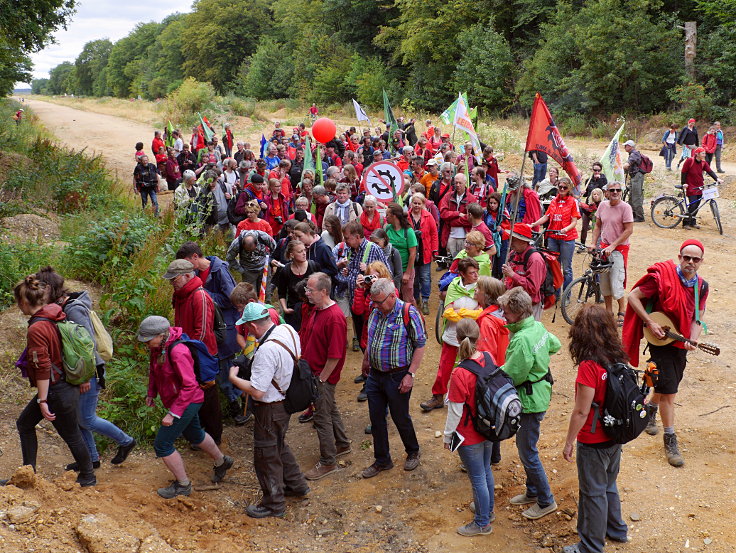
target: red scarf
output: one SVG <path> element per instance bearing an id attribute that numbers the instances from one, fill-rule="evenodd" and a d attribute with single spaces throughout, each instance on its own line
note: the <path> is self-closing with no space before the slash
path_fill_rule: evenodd
<path id="1" fill-rule="evenodd" d="M 369 220 L 367 215 L 365 211 L 361 213 L 360 218 L 360 222 L 363 227 L 364 235 L 368 238 L 373 231 L 377 229 L 381 226 L 381 218 L 380 214 L 377 209 L 374 212 L 373 219 Z"/>
<path id="2" fill-rule="evenodd" d="M 174 291 L 172 303 L 175 310 L 175 314 L 178 313 L 181 308 L 187 301 L 188 296 L 196 289 L 203 286 L 202 280 L 196 276 L 190 280 L 181 288 Z"/>
<path id="3" fill-rule="evenodd" d="M 667 261 L 656 263 L 647 269 L 647 273 L 635 284 L 634 288 L 641 286 L 652 279 L 657 283 L 658 293 L 656 300 L 664 313 L 668 315 L 676 325 L 674 331 L 689 339 L 693 314 L 687 310 L 687 296 L 691 289 L 683 286 L 677 273 L 675 263 L 671 260 Z M 639 360 L 639 345 L 643 335 L 643 321 L 628 303 L 626 311 L 622 336 L 622 341 L 630 362 L 634 366 L 638 366 Z M 698 277 L 698 286 L 702 287 L 702 278 Z"/>

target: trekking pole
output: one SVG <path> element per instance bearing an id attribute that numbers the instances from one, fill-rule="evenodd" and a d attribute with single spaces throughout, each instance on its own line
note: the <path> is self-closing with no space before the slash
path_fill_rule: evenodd
<path id="1" fill-rule="evenodd" d="M 524 184 L 524 179 L 523 174 L 528 152 L 525 149 L 524 153 L 519 178 L 519 184 L 517 190 L 517 194 L 514 203 L 514 207 L 512 217 L 510 223 L 510 232 L 513 232 L 513 228 L 516 221 L 520 197 L 523 192 Z M 510 242 L 506 252 L 506 256 L 503 264 L 507 264 L 511 251 Z M 503 209 L 506 206 L 499 206 L 499 210 Z"/>

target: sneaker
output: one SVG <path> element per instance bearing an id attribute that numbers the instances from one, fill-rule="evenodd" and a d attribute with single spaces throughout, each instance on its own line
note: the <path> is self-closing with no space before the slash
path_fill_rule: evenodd
<path id="1" fill-rule="evenodd" d="M 689 226 L 694 229 L 699 230 L 701 229 L 701 226 L 696 223 L 693 223 Z"/>
<path id="2" fill-rule="evenodd" d="M 72 471 L 79 472 L 79 466 L 77 462 L 73 462 L 65 466 L 65 470 L 68 471 Z M 99 469 L 101 465 L 101 463 L 98 459 L 97 461 L 93 461 L 92 464 L 93 469 Z"/>
<path id="3" fill-rule="evenodd" d="M 223 455 L 223 462 L 221 465 L 213 467 L 214 472 L 211 480 L 213 483 L 217 483 L 221 482 L 224 478 L 228 470 L 234 465 L 234 460 L 231 456 Z"/>
<path id="4" fill-rule="evenodd" d="M 554 500 L 551 504 L 543 508 L 536 503 L 528 509 L 522 512 L 522 516 L 528 519 L 532 520 L 536 520 L 556 511 L 557 505 Z"/>
<path id="5" fill-rule="evenodd" d="M 314 412 L 313 407 L 310 406 L 307 410 L 302 413 L 298 418 L 299 423 L 305 423 L 309 422 L 313 420 Z"/>
<path id="6" fill-rule="evenodd" d="M 347 445 L 342 447 L 338 447 L 336 450 L 336 457 L 347 455 L 353 452 L 350 444 Z"/>
<path id="7" fill-rule="evenodd" d="M 421 305 L 422 313 L 426 316 L 428 316 L 430 314 L 429 309 L 429 301 L 427 300 L 423 300 Z"/>
<path id="8" fill-rule="evenodd" d="M 388 465 L 381 465 L 376 462 L 374 463 L 362 471 L 362 477 L 366 479 L 371 478 L 383 471 L 391 470 L 394 466 L 392 462 Z"/>
<path id="9" fill-rule="evenodd" d="M 342 469 L 337 464 L 329 465 L 323 465 L 322 463 L 318 462 L 315 467 L 305 473 L 304 472 L 305 479 L 313 481 L 318 480 L 323 478 Z"/>
<path id="10" fill-rule="evenodd" d="M 354 337 L 352 343 L 352 350 L 353 352 L 357 352 L 360 351 L 360 346 L 359 339 L 356 337 Z"/>
<path id="11" fill-rule="evenodd" d="M 419 452 L 408 454 L 403 467 L 405 471 L 413 471 L 419 466 L 420 462 L 420 456 Z"/>
<path id="12" fill-rule="evenodd" d="M 676 435 L 674 434 L 664 434 L 664 443 L 667 459 L 670 465 L 674 467 L 680 467 L 684 465 L 684 460 L 679 451 Z"/>
<path id="13" fill-rule="evenodd" d="M 435 409 L 443 408 L 444 404 L 443 395 L 434 394 L 431 399 L 427 401 L 420 404 L 421 409 L 426 412 L 429 412 Z"/>
<path id="14" fill-rule="evenodd" d="M 124 446 L 120 445 L 117 450 L 116 455 L 110 460 L 111 464 L 115 465 L 122 464 L 127 458 L 132 450 L 137 444 L 136 440 L 134 438 L 130 444 Z"/>
<path id="15" fill-rule="evenodd" d="M 357 401 L 360 402 L 364 402 L 368 400 L 367 392 L 364 385 L 363 387 L 357 396 Z"/>
<path id="16" fill-rule="evenodd" d="M 249 417 L 243 414 L 240 413 L 234 416 L 233 415 L 233 420 L 236 426 L 242 426 L 246 424 L 250 419 Z"/>
<path id="17" fill-rule="evenodd" d="M 253 504 L 246 507 L 246 513 L 249 517 L 254 518 L 278 517 L 282 517 L 285 515 L 285 511 L 277 512 L 267 508 L 259 504 Z"/>
<path id="18" fill-rule="evenodd" d="M 538 498 L 527 496 L 525 492 L 524 494 L 517 495 L 511 498 L 509 502 L 513 505 L 523 505 L 536 503 Z"/>
<path id="19" fill-rule="evenodd" d="M 478 526 L 475 521 L 471 522 L 458 528 L 457 529 L 457 533 L 463 536 L 470 537 L 478 535 L 486 535 L 492 533 L 492 525 L 489 523 L 487 526 L 483 527 Z"/>
<path id="20" fill-rule="evenodd" d="M 366 381 L 366 378 L 362 373 L 360 374 L 354 378 L 354 383 L 358 384 Z"/>
<path id="21" fill-rule="evenodd" d="M 159 488 L 157 492 L 159 496 L 165 499 L 171 499 L 175 497 L 180 495 L 189 496 L 192 490 L 191 481 L 187 485 L 183 485 L 178 482 L 178 480 L 174 480 L 168 487 L 164 488 Z"/>

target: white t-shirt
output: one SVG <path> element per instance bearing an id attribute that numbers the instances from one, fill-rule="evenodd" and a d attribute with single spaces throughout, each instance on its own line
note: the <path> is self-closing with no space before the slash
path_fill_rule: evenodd
<path id="1" fill-rule="evenodd" d="M 275 327 L 264 342 L 257 349 L 253 359 L 252 368 L 251 383 L 254 388 L 265 393 L 264 397 L 259 401 L 265 403 L 277 402 L 283 400 L 284 396 L 273 386 L 271 381 L 275 380 L 283 392 L 288 389 L 292 375 L 294 363 L 290 354 L 280 345 L 271 340 L 276 339 L 284 344 L 291 350 L 296 346 L 295 356 L 298 357 L 302 354 L 298 334 L 289 324 L 283 324 Z"/>
<path id="2" fill-rule="evenodd" d="M 174 143 L 174 149 L 177 155 L 182 152 L 183 148 L 183 141 L 181 138 L 177 138 Z"/>

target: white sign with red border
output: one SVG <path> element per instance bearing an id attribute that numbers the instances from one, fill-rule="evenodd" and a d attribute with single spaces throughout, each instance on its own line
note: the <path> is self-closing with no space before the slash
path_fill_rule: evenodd
<path id="1" fill-rule="evenodd" d="M 404 193 L 405 181 L 404 175 L 400 168 L 395 164 L 389 161 L 382 161 L 372 164 L 364 171 L 363 178 L 363 186 L 368 194 L 373 195 L 380 202 L 386 204 L 396 201 L 397 197 Z"/>

